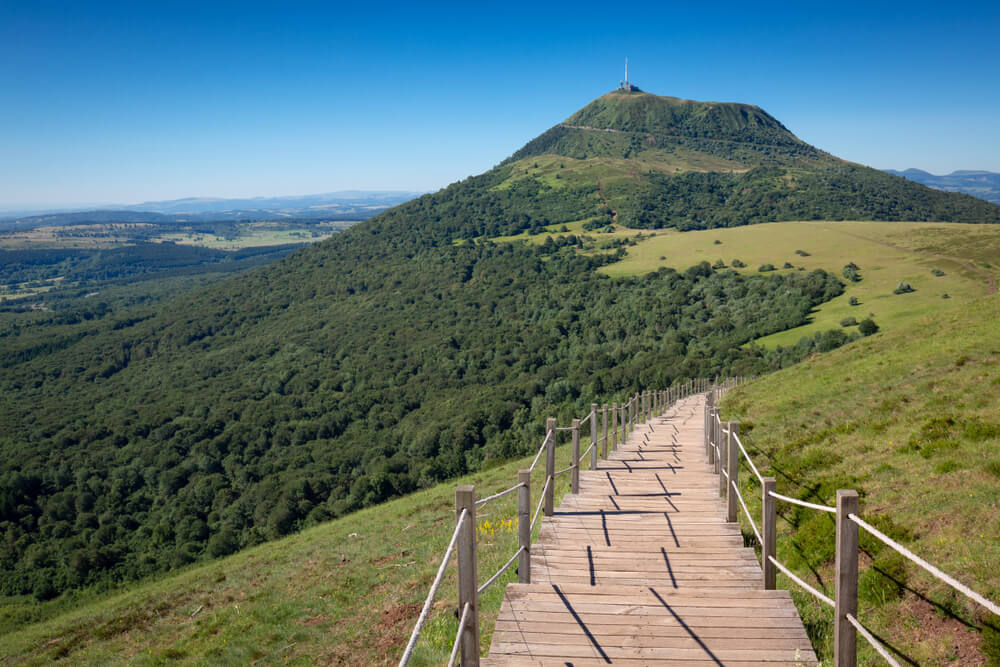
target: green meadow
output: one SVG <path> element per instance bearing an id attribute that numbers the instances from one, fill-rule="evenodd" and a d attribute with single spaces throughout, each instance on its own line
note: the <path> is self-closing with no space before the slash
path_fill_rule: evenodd
<path id="1" fill-rule="evenodd" d="M 942 223 L 860 222 L 783 222 L 732 228 L 685 232 L 662 230 L 629 248 L 627 258 L 600 270 L 611 276 L 638 275 L 666 266 L 681 270 L 705 260 L 713 264 L 720 260 L 731 269 L 736 258 L 747 266 L 735 269 L 744 273 L 757 272 L 762 265 L 771 264 L 779 271 L 824 269 L 842 277 L 842 268 L 851 261 L 860 268 L 860 282 L 845 281 L 845 293 L 818 308 L 809 324 L 758 340 L 764 346 L 793 345 L 802 337 L 840 326 L 841 319 L 853 317 L 858 321 L 871 316 L 881 328 L 898 328 L 922 317 L 992 292 L 1000 266 L 1000 229 L 995 226 Z M 893 294 L 900 282 L 909 283 L 915 291 L 904 294 Z M 849 305 L 852 297 L 859 301 L 857 306 Z M 938 276 L 931 272 L 936 269 L 945 275 Z M 787 262 L 792 268 L 782 268 Z"/>

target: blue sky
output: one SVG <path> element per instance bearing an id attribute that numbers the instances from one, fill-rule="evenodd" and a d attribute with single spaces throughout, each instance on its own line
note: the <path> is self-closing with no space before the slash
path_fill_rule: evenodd
<path id="1" fill-rule="evenodd" d="M 336 3 L 65 3 L 1 1 L 0 12 L 0 210 L 192 197 L 302 194 L 348 189 L 432 190 L 495 165 L 527 141 L 618 84 L 625 56 L 630 57 L 632 81 L 649 92 L 695 99 L 746 102 L 762 106 L 804 140 L 841 157 L 880 168 L 921 168 L 938 174 L 958 169 L 1000 169 L 1000 11 L 991 3 L 838 3 L 781 5 L 761 3 L 572 3 L 549 8 L 539 3 L 340 6 Z"/>

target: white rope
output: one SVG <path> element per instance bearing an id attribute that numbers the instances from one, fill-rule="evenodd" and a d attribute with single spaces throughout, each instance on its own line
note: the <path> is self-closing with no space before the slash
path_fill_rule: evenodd
<path id="1" fill-rule="evenodd" d="M 457 656 L 460 646 L 460 639 L 469 615 L 471 608 L 471 603 L 466 602 L 463 608 L 463 610 L 456 634 L 455 641 L 453 645 L 448 664 L 448 667 L 454 667 Z"/>
<path id="2" fill-rule="evenodd" d="M 852 614 L 846 614 L 845 617 L 872 646 L 887 662 L 894 667 L 901 667 L 900 663 L 893 658 L 879 641 L 874 638 L 868 631 Z"/>
<path id="3" fill-rule="evenodd" d="M 433 582 L 425 602 L 399 664 L 399 667 L 405 667 L 408 663 L 419 637 L 422 627 L 426 620 L 435 596 L 440 585 L 447 566 L 451 558 L 453 550 L 463 523 L 468 518 L 468 510 L 464 507 L 456 523 L 456 527 L 436 576 Z"/>
<path id="4" fill-rule="evenodd" d="M 547 478 L 546 482 L 542 489 L 539 501 L 530 524 L 529 533 L 534 529 L 535 524 L 544 502 L 545 498 L 545 493 L 553 478 Z"/>
<path id="5" fill-rule="evenodd" d="M 554 476 L 558 476 L 567 472 L 571 470 L 575 467 L 575 465 L 571 465 L 567 467 L 554 473 Z"/>
<path id="6" fill-rule="evenodd" d="M 593 415 L 593 412 L 589 412 L 586 417 L 582 418 L 579 423 L 579 426 L 581 426 L 587 422 L 589 420 L 590 420 Z"/>
<path id="7" fill-rule="evenodd" d="M 920 558 L 854 514 L 849 514 L 848 518 L 868 531 L 883 542 L 901 554 L 922 567 L 936 577 L 981 605 L 994 614 L 1000 615 L 1000 606 L 992 602 L 934 566 Z"/>
<path id="8" fill-rule="evenodd" d="M 811 503 L 797 499 L 782 495 L 772 491 L 769 491 L 769 495 L 775 498 L 797 505 L 836 514 L 836 508 L 828 506 Z"/>
<path id="9" fill-rule="evenodd" d="M 551 431 L 546 434 L 541 446 L 536 454 L 533 462 L 529 468 L 528 467 L 529 472 L 533 470 L 537 464 L 538 461 L 541 454 L 545 449 L 550 437 L 552 437 L 552 433 Z"/>
<path id="10" fill-rule="evenodd" d="M 583 453 L 579 459 L 579 463 L 580 461 L 581 463 L 595 446 L 596 442 L 590 445 L 584 453 L 583 451 Z"/>
<path id="11" fill-rule="evenodd" d="M 795 575 L 772 556 L 767 556 L 768 560 L 772 563 L 787 576 L 806 590 L 831 607 L 835 607 L 835 601 L 820 592 Z"/>
<path id="12" fill-rule="evenodd" d="M 494 575 L 477 589 L 477 595 L 480 595 L 510 567 L 525 548 L 524 547 L 520 547 L 505 565 L 500 568 Z"/>
<path id="13" fill-rule="evenodd" d="M 478 507 L 492 501 L 512 493 L 526 484 L 520 483 L 517 485 L 493 495 L 481 499 L 475 502 L 475 506 Z"/>
<path id="14" fill-rule="evenodd" d="M 739 438 L 738 435 L 734 434 L 734 439 L 751 469 L 763 487 L 763 478 L 751 459 Z"/>
<path id="15" fill-rule="evenodd" d="M 573 430 L 573 426 L 565 426 L 563 427 L 556 427 L 555 430 L 558 431 L 568 431 Z"/>
<path id="16" fill-rule="evenodd" d="M 729 483 L 736 492 L 736 496 L 745 513 L 746 517 L 751 525 L 752 529 L 760 544 L 763 544 L 762 536 L 758 530 L 739 490 L 734 481 Z"/>

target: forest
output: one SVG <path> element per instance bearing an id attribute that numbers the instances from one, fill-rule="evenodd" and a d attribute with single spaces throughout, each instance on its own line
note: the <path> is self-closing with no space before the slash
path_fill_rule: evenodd
<path id="1" fill-rule="evenodd" d="M 535 247 L 509 244 L 417 245 L 379 243 L 378 228 L 355 228 L 325 244 L 309 247 L 271 267 L 175 300 L 157 313 L 103 311 L 90 320 L 55 326 L 49 313 L 20 313 L 0 330 L 1 391 L 10 398 L 4 414 L 0 487 L 0 592 L 45 597 L 75 586 L 140 577 L 262 541 L 526 451 L 537 438 L 545 416 L 576 414 L 593 400 L 613 400 L 641 387 L 664 386 L 697 375 L 759 372 L 812 350 L 812 344 L 771 359 L 745 342 L 802 323 L 813 306 L 842 292 L 837 277 L 820 272 L 746 277 L 700 265 L 681 274 L 667 269 L 637 279 L 611 280 L 593 272 L 615 254 L 587 257 L 570 244 Z"/>

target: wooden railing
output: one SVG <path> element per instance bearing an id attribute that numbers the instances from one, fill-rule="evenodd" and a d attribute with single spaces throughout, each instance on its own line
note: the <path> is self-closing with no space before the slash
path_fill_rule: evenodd
<path id="1" fill-rule="evenodd" d="M 457 564 L 459 624 L 448 665 L 453 666 L 460 655 L 461 666 L 479 665 L 479 596 L 517 561 L 518 583 L 530 583 L 531 563 L 531 536 L 540 512 L 546 517 L 554 514 L 556 477 L 570 473 L 570 494 L 578 494 L 580 486 L 580 464 L 589 454 L 591 470 L 597 468 L 599 460 L 618 449 L 638 424 L 663 414 L 677 401 L 692 395 L 708 392 L 718 385 L 707 379 L 694 379 L 668 389 L 635 393 L 626 403 L 591 404 L 590 412 L 581 419 L 572 419 L 569 426 L 559 427 L 555 418 L 547 418 L 544 438 L 530 466 L 519 471 L 515 485 L 490 496 L 475 500 L 475 486 L 462 484 L 456 488 L 456 526 L 424 605 L 399 663 L 400 667 L 407 665 L 414 651 L 453 552 L 457 550 Z M 482 585 L 478 585 L 476 529 L 476 509 L 486 503 L 517 492 L 518 548 L 506 563 Z M 571 436 L 571 465 L 561 470 L 554 470 L 557 433 L 561 431 L 569 431 Z M 531 499 L 531 476 L 544 453 L 545 481 L 533 514 Z M 590 447 L 581 454 L 581 429 L 589 421 Z"/>
<path id="2" fill-rule="evenodd" d="M 837 490 L 835 507 L 808 502 L 777 493 L 775 478 L 763 476 L 749 455 L 739 436 L 739 421 L 721 421 L 717 402 L 732 385 L 715 385 L 708 391 L 705 410 L 705 439 L 706 453 L 720 478 L 720 494 L 727 497 L 728 521 L 737 521 L 737 506 L 741 507 L 760 545 L 764 589 L 775 589 L 778 570 L 823 603 L 834 609 L 834 666 L 839 667 L 857 667 L 857 634 L 861 635 L 888 664 L 899 667 L 900 663 L 893 657 L 889 649 L 857 620 L 858 566 L 859 547 L 858 528 L 862 528 L 877 539 L 991 612 L 1000 615 L 1000 607 L 905 548 L 860 518 L 859 499 L 856 490 Z M 776 558 L 777 501 L 835 515 L 835 598 L 831 599 L 801 579 Z M 761 530 L 759 530 L 739 490 L 739 454 L 762 485 Z"/>

